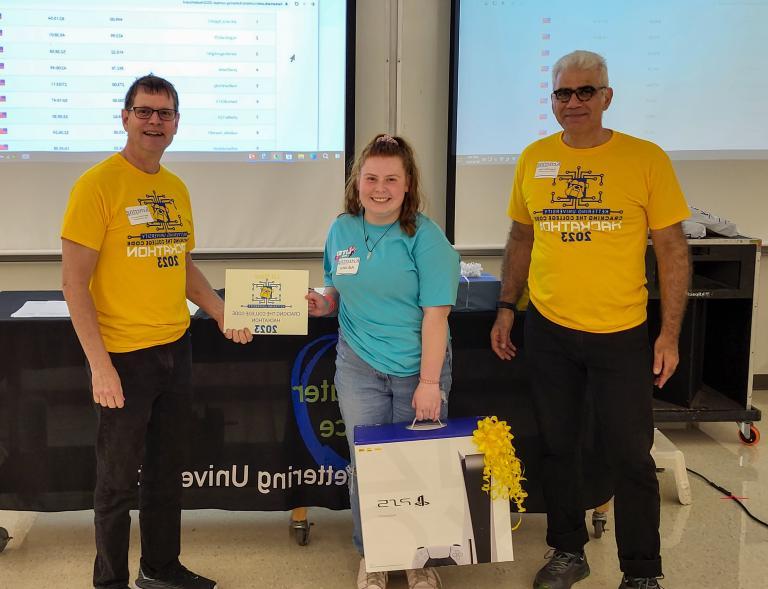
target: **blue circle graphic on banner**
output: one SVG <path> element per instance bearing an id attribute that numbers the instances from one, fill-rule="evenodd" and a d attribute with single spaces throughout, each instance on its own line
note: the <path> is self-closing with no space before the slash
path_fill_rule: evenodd
<path id="1" fill-rule="evenodd" d="M 315 366 L 329 348 L 334 347 L 338 339 L 338 334 L 328 334 L 315 339 L 303 347 L 298 354 L 292 368 L 291 375 L 291 388 L 292 402 L 298 428 L 306 447 L 319 466 L 331 466 L 337 469 L 345 469 L 350 462 L 338 454 L 333 448 L 320 442 L 310 420 L 308 404 L 302 400 L 300 390 L 304 390 L 308 384 Z"/>

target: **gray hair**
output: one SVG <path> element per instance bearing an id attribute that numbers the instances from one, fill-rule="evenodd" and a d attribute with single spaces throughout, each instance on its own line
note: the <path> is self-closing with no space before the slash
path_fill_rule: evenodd
<path id="1" fill-rule="evenodd" d="M 576 50 L 559 58 L 554 65 L 552 71 L 552 79 L 553 87 L 558 76 L 562 71 L 567 69 L 588 70 L 596 69 L 599 74 L 599 86 L 608 86 L 609 84 L 606 60 L 600 55 L 591 51 L 581 50 Z"/>

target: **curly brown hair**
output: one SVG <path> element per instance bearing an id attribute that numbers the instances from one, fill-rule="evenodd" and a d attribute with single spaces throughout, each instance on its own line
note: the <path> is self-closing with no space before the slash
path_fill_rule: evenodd
<path id="1" fill-rule="evenodd" d="M 346 184 L 345 193 L 344 209 L 346 213 L 357 216 L 361 214 L 364 210 L 360 199 L 358 186 L 362 167 L 369 157 L 399 157 L 403 165 L 409 189 L 406 193 L 400 211 L 399 219 L 401 230 L 409 236 L 413 236 L 416 231 L 416 218 L 422 207 L 422 200 L 419 185 L 419 173 L 415 160 L 413 149 L 407 141 L 399 136 L 391 136 L 387 134 L 377 134 L 362 151 L 353 166 Z"/>

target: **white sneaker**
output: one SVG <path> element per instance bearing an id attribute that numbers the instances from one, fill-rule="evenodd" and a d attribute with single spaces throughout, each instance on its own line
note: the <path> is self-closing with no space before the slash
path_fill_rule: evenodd
<path id="1" fill-rule="evenodd" d="M 357 589 L 386 589 L 388 577 L 387 572 L 366 572 L 365 560 L 361 557 L 357 580 Z"/>
<path id="2" fill-rule="evenodd" d="M 409 589 L 442 589 L 442 584 L 440 578 L 435 568 L 427 567 L 428 568 L 406 570 L 406 573 Z"/>

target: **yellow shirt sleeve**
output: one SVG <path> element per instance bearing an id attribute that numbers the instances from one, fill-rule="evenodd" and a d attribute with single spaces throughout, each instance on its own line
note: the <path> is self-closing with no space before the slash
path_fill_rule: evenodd
<path id="1" fill-rule="evenodd" d="M 513 220 L 530 226 L 533 222 L 526 204 L 523 192 L 523 181 L 525 177 L 526 161 L 526 152 L 524 151 L 519 158 L 515 169 L 514 180 L 507 211 L 507 215 Z"/>
<path id="2" fill-rule="evenodd" d="M 650 171 L 648 204 L 646 210 L 648 225 L 651 230 L 663 229 L 690 217 L 690 211 L 668 155 L 657 147 L 656 152 L 656 160 Z"/>
<path id="3" fill-rule="evenodd" d="M 62 222 L 61 237 L 100 252 L 103 243 L 111 214 L 107 209 L 104 202 L 95 186 L 90 182 L 82 178 L 74 186 L 71 192 L 69 201 Z"/>

